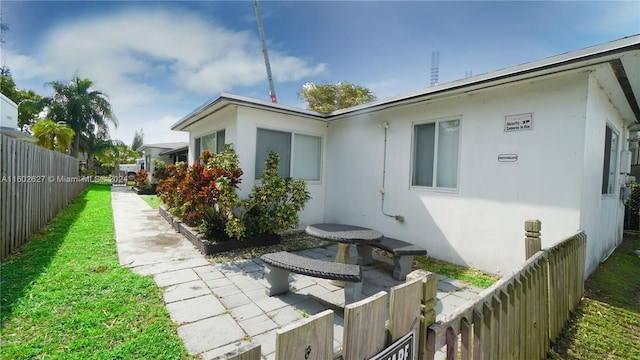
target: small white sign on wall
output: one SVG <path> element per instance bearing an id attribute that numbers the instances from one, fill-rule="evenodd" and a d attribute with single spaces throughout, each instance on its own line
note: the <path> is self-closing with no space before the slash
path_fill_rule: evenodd
<path id="1" fill-rule="evenodd" d="M 507 132 L 525 130 L 531 130 L 533 125 L 533 113 L 528 113 L 524 114 L 512 115 L 505 116 L 505 124 L 504 131 Z"/>
<path id="2" fill-rule="evenodd" d="M 498 157 L 498 162 L 509 163 L 513 163 L 518 162 L 518 154 L 499 154 Z"/>

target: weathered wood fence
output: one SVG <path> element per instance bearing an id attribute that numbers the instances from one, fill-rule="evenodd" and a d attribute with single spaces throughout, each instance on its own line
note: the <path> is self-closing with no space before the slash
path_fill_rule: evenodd
<path id="1" fill-rule="evenodd" d="M 45 225 L 72 200 L 91 184 L 91 179 L 78 177 L 78 159 L 63 154 L 48 150 L 38 146 L 11 138 L 0 134 L 0 259 L 4 260 L 13 251 L 26 243 L 32 235 Z"/>
<path id="2" fill-rule="evenodd" d="M 389 345 L 412 331 L 416 333 L 416 345 L 414 349 L 418 348 L 417 341 L 420 325 L 422 299 L 427 289 L 427 282 L 418 276 L 390 289 L 389 299 L 386 292 L 382 291 L 368 298 L 345 306 L 344 319 L 343 346 L 334 354 L 334 339 L 333 310 L 328 310 L 277 331 L 276 344 L 276 360 L 292 359 L 337 359 L 352 360 L 369 359 Z M 429 278 L 428 296 L 435 301 L 437 280 L 432 273 Z M 413 354 L 403 354 L 406 360 L 413 359 Z M 389 306 L 389 318 L 387 321 L 387 302 Z M 432 316 L 435 320 L 435 311 Z"/>
<path id="3" fill-rule="evenodd" d="M 580 302 L 584 289 L 584 276 L 586 236 L 584 232 L 577 233 L 567 238 L 548 249 L 540 250 L 540 221 L 529 221 L 525 224 L 526 236 L 527 261 L 518 269 L 481 293 L 479 297 L 460 307 L 453 313 L 447 315 L 444 321 L 429 326 L 427 333 L 426 359 L 433 359 L 435 352 L 445 347 L 448 359 L 545 359 L 551 343 L 555 341 L 575 307 Z"/>
<path id="4" fill-rule="evenodd" d="M 411 353 L 397 353 L 379 360 L 413 360 L 433 359 L 438 351 L 445 350 L 447 359 L 544 359 L 552 342 L 556 339 L 583 294 L 583 287 L 586 235 L 582 232 L 576 233 L 548 249 L 540 250 L 540 221 L 527 221 L 525 225 L 526 233 L 526 253 L 530 256 L 521 267 L 499 281 L 440 322 L 435 322 L 437 279 L 434 274 L 418 270 L 408 275 L 406 283 L 391 288 L 387 321 L 387 293 L 382 292 L 345 307 L 344 320 L 343 347 L 335 352 L 333 341 L 334 335 L 333 310 L 328 310 L 277 330 L 275 360 L 304 359 L 327 360 L 358 360 L 369 359 L 409 332 L 415 331 L 415 351 Z M 237 360 L 260 360 L 260 344 L 250 343 L 223 358 Z"/>

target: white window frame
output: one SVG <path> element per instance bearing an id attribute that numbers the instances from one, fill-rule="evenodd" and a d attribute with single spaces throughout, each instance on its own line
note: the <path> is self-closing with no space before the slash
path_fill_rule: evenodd
<path id="1" fill-rule="evenodd" d="M 299 131 L 286 130 L 261 126 L 256 128 L 256 158 L 254 162 L 254 172 L 255 170 L 254 179 L 259 180 L 261 174 L 258 170 L 257 165 L 258 160 L 257 157 L 257 148 L 258 138 L 260 130 L 270 131 L 284 133 L 290 135 L 289 164 L 289 169 L 288 173 L 291 178 L 301 179 L 309 183 L 317 184 L 322 182 L 323 157 L 324 137 L 316 133 L 303 132 Z M 296 152 L 296 135 L 303 136 L 307 136 L 317 138 L 319 141 L 318 166 L 318 175 L 317 179 L 307 179 L 295 176 L 294 172 L 295 168 L 295 164 L 294 160 Z"/>
<path id="2" fill-rule="evenodd" d="M 210 148 L 209 151 L 213 153 L 217 153 L 226 142 L 226 130 L 223 128 L 215 131 L 206 133 L 194 138 L 194 148 L 195 156 L 194 161 L 199 161 L 203 150 L 202 147 L 202 138 L 212 135 L 215 136 L 216 144 L 216 149 L 212 152 Z M 225 141 L 223 144 L 219 144 L 218 141 L 220 137 L 218 133 L 225 132 Z M 198 145 L 199 142 L 199 147 Z"/>
<path id="3" fill-rule="evenodd" d="M 602 196 L 615 196 L 617 192 L 618 171 L 618 167 L 620 158 L 620 134 L 613 125 L 607 122 L 606 124 L 605 131 L 603 165 L 602 164 L 603 175 L 601 192 Z M 611 132 L 611 137 L 609 146 L 606 142 L 606 132 L 608 128 Z M 610 151 L 615 139 L 615 152 Z M 605 166 L 608 163 L 609 172 L 605 173 Z M 605 183 L 605 177 L 607 180 L 606 184 L 607 188 L 604 192 Z M 608 155 L 606 152 L 608 146 L 609 147 L 609 151 Z M 615 157 L 612 159 L 612 154 Z"/>
<path id="4" fill-rule="evenodd" d="M 427 190 L 441 192 L 455 193 L 459 192 L 460 180 L 461 147 L 462 143 L 462 130 L 463 118 L 460 114 L 456 116 L 452 116 L 415 122 L 412 123 L 411 162 L 411 168 L 409 176 L 410 189 L 415 190 Z M 458 140 L 456 172 L 456 187 L 447 187 L 437 186 L 438 158 L 439 132 L 439 127 L 440 123 L 458 120 Z M 416 158 L 418 154 L 416 153 L 417 135 L 416 128 L 420 125 L 434 124 L 435 129 L 434 138 L 434 142 L 432 186 L 414 184 L 414 174 L 416 170 Z"/>

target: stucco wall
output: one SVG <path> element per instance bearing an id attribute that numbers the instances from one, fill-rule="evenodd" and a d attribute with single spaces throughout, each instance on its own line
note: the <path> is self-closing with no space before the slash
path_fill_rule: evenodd
<path id="1" fill-rule="evenodd" d="M 157 179 L 153 175 L 155 171 L 155 167 L 152 160 L 159 160 L 165 162 L 165 164 L 170 164 L 171 158 L 167 156 L 162 156 L 159 154 L 167 150 L 166 148 L 147 148 L 145 151 L 145 168 L 148 172 L 148 176 L 152 184 L 157 184 Z M 148 158 L 151 161 L 147 161 Z"/>
<path id="2" fill-rule="evenodd" d="M 420 103 L 400 108 L 393 108 L 330 123 L 327 138 L 327 179 L 325 221 L 346 223 L 371 227 L 382 231 L 386 236 L 399 238 L 425 247 L 433 257 L 456 263 L 473 266 L 493 273 L 507 273 L 524 261 L 524 220 L 541 219 L 544 247 L 576 231 L 580 225 L 585 121 L 588 75 L 584 72 L 575 72 L 569 75 L 553 76 L 533 82 L 506 85 L 463 95 L 457 98 Z M 411 187 L 411 180 L 413 123 L 460 116 L 460 152 L 458 189 L 451 191 Z M 505 116 L 533 112 L 533 129 L 511 132 L 504 132 Z M 388 122 L 387 141 L 385 213 L 402 216 L 405 220 L 403 224 L 382 214 L 380 189 L 383 178 L 384 122 Z M 498 162 L 498 154 L 518 154 L 518 161 L 511 163 Z"/>
<path id="3" fill-rule="evenodd" d="M 243 179 L 239 193 L 241 197 L 247 196 L 256 182 L 255 166 L 256 138 L 257 129 L 262 128 L 281 131 L 292 132 L 322 137 L 323 162 L 321 170 L 321 181 L 307 181 L 308 189 L 312 197 L 300 215 L 300 228 L 302 229 L 310 224 L 323 221 L 325 210 L 324 206 L 326 174 L 326 136 L 326 124 L 322 121 L 295 116 L 249 108 L 238 108 L 237 121 L 237 133 L 243 135 L 234 142 L 236 151 L 239 156 L 240 164 L 244 174 Z"/>
<path id="4" fill-rule="evenodd" d="M 188 161 L 190 165 L 199 158 L 200 154 L 195 154 L 195 139 L 216 131 L 225 130 L 225 142 L 235 144 L 237 141 L 237 127 L 236 122 L 237 106 L 231 106 L 220 110 L 214 115 L 209 115 L 202 120 L 189 127 L 189 156 Z"/>
<path id="5" fill-rule="evenodd" d="M 614 194 L 602 195 L 602 177 L 604 158 L 604 151 L 605 131 L 607 124 L 619 135 L 619 143 L 623 150 L 627 148 L 626 133 L 623 121 L 617 111 L 609 101 L 599 82 L 598 78 L 606 75 L 608 67 L 601 67 L 596 71 L 590 73 L 589 77 L 585 137 L 585 153 L 583 171 L 584 182 L 583 191 L 583 210 L 580 222 L 588 237 L 587 246 L 585 277 L 589 275 L 597 266 L 599 262 L 618 244 L 622 241 L 622 236 L 624 216 L 624 205 L 620 197 L 620 187 L 624 183 L 620 176 Z M 618 156 L 618 163 L 614 165 L 619 169 L 619 162 L 620 156 Z"/>
<path id="6" fill-rule="evenodd" d="M 17 128 L 18 116 L 18 106 L 12 101 L 3 94 L 0 94 L 0 127 L 15 129 Z"/>

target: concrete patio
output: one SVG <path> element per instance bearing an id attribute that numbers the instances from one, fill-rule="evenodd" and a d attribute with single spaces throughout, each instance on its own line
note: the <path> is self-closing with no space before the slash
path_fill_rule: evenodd
<path id="1" fill-rule="evenodd" d="M 276 330 L 283 326 L 330 308 L 334 310 L 334 347 L 341 347 L 343 331 L 343 318 L 340 310 L 344 305 L 344 291 L 325 280 L 296 274 L 292 275 L 291 291 L 284 295 L 269 297 L 264 293 L 267 283 L 263 278 L 264 266 L 259 258 L 228 263 L 212 264 L 162 218 L 137 195 L 127 187 L 112 187 L 112 203 L 118 253 L 121 265 L 128 267 L 138 274 L 152 276 L 158 286 L 164 289 L 164 300 L 171 317 L 178 325 L 178 335 L 182 338 L 188 352 L 204 359 L 217 358 L 249 342 L 261 343 L 263 358 L 274 359 Z M 478 294 L 482 290 L 459 281 L 438 275 L 437 320 Z M 393 266 L 391 259 L 375 256 L 374 264 L 363 268 L 364 279 L 362 296 L 369 296 L 401 283 L 391 277 Z M 337 244 L 323 248 L 315 248 L 296 252 L 302 256 L 332 261 L 337 251 Z M 357 259 L 357 255 L 352 248 L 351 259 Z"/>

